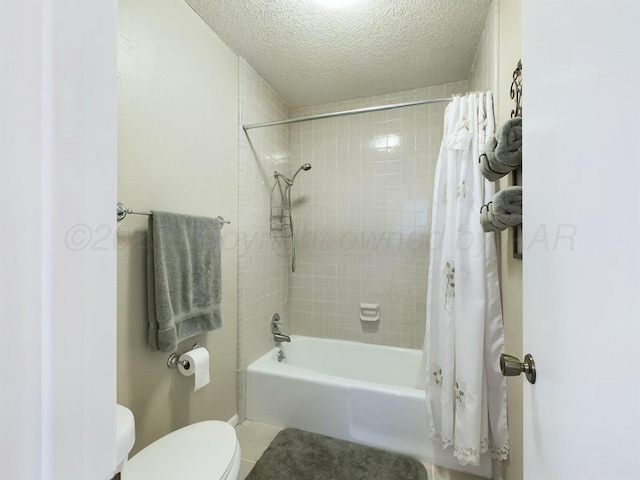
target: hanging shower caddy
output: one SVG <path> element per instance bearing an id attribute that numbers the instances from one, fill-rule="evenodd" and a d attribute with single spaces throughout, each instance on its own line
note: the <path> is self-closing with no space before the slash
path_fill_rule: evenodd
<path id="1" fill-rule="evenodd" d="M 280 182 L 280 178 L 276 176 L 270 197 L 270 236 L 278 238 L 292 236 L 291 219 L 291 212 L 289 207 L 285 198 L 285 193 Z"/>

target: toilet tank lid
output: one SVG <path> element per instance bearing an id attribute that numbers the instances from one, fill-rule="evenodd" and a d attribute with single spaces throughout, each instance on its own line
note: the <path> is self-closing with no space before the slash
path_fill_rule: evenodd
<path id="1" fill-rule="evenodd" d="M 237 440 L 234 428 L 226 422 L 218 421 L 204 421 L 184 427 L 169 434 L 154 442 L 135 455 L 125 466 L 122 473 L 122 480 L 175 480 L 179 478 L 187 478 L 191 480 L 217 480 L 226 478 L 236 456 Z"/>

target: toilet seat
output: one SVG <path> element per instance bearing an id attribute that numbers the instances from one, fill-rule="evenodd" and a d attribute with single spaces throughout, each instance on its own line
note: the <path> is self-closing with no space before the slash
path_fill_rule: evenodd
<path id="1" fill-rule="evenodd" d="M 182 478 L 193 480 L 237 480 L 241 459 L 240 448 L 233 426 L 221 421 L 203 421 L 184 427 L 165 436 L 143 449 L 126 463 L 121 475 L 122 480 L 174 480 Z"/>
<path id="2" fill-rule="evenodd" d="M 117 464 L 115 473 L 121 472 L 127 460 L 128 456 L 134 445 L 135 441 L 135 419 L 130 409 L 118 404 L 116 406 L 116 460 Z"/>

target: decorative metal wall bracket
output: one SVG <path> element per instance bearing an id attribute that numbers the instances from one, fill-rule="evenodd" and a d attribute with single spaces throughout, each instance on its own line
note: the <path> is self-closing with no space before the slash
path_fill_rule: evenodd
<path id="1" fill-rule="evenodd" d="M 512 83 L 510 89 L 510 98 L 516 102 L 515 108 L 511 112 L 511 118 L 518 117 L 522 117 L 522 96 L 523 92 L 522 81 L 522 61 L 519 59 L 517 66 L 512 75 Z M 522 224 L 512 228 L 513 244 L 513 258 L 518 259 L 522 259 L 523 255 L 522 250 Z M 512 171 L 512 185 L 522 185 L 521 178 L 522 168 L 521 166 Z"/>
<path id="2" fill-rule="evenodd" d="M 523 93 L 522 84 L 522 63 L 519 59 L 517 66 L 512 75 L 513 80 L 510 89 L 510 98 L 516 102 L 516 106 L 511 112 L 511 118 L 518 117 L 522 117 L 522 91 Z"/>

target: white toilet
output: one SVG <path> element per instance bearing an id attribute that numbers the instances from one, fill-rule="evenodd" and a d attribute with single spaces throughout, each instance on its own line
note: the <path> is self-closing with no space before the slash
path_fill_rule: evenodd
<path id="1" fill-rule="evenodd" d="M 241 452 L 234 428 L 226 422 L 218 421 L 203 421 L 185 427 L 168 434 L 145 448 L 127 462 L 127 457 L 135 441 L 135 422 L 131 410 L 117 404 L 117 441 L 118 469 L 122 480 L 174 480 L 178 478 L 188 478 L 192 480 L 237 480 L 241 461 Z"/>

